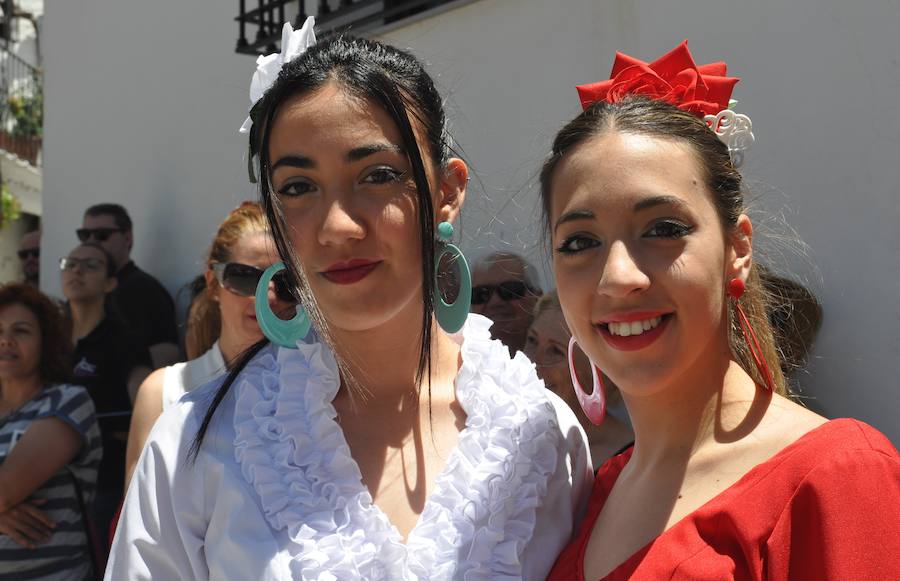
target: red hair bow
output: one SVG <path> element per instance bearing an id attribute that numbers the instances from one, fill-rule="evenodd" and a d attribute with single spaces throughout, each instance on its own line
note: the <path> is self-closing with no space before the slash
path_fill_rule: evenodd
<path id="1" fill-rule="evenodd" d="M 740 79 L 726 76 L 726 63 L 721 61 L 697 66 L 689 52 L 686 39 L 682 44 L 650 64 L 617 52 L 609 80 L 576 87 L 584 110 L 597 101 L 614 103 L 631 94 L 640 94 L 669 103 L 681 109 L 692 112 L 699 116 L 716 115 L 727 108 L 734 86 Z"/>

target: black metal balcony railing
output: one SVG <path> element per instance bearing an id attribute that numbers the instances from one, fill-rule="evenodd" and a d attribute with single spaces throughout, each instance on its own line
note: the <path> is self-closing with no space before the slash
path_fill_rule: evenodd
<path id="1" fill-rule="evenodd" d="M 291 22 L 295 28 L 301 26 L 309 14 L 316 17 L 316 34 L 320 39 L 336 33 L 349 32 L 360 35 L 437 7 L 458 0 L 239 0 L 239 14 L 235 19 L 238 23 L 239 31 L 236 52 L 247 54 L 265 54 L 277 51 L 284 22 Z M 248 9 L 251 4 L 256 6 Z"/>
<path id="2" fill-rule="evenodd" d="M 43 97 L 42 76 L 40 70 L 32 66 L 4 48 L 0 48 L 0 148 L 16 155 L 34 165 L 38 165 L 38 161 L 42 143 L 43 115 Z"/>

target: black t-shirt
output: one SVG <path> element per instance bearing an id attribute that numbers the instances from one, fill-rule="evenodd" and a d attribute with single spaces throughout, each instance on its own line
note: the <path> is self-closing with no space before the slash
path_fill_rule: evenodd
<path id="1" fill-rule="evenodd" d="M 78 341 L 74 350 L 73 383 L 86 387 L 94 402 L 101 430 L 106 440 L 113 431 L 128 431 L 132 406 L 127 387 L 128 377 L 134 368 L 141 365 L 152 368 L 149 352 L 123 324 L 107 316 L 87 335 Z"/>
<path id="2" fill-rule="evenodd" d="M 160 343 L 178 343 L 175 316 L 175 308 L 173 299 L 159 281 L 136 266 L 133 261 L 129 261 L 117 274 L 118 286 L 109 296 L 110 311 L 122 320 L 135 335 L 139 341 L 148 347 Z"/>

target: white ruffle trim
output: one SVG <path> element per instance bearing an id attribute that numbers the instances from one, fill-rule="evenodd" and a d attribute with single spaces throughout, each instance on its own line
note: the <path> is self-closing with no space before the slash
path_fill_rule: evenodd
<path id="1" fill-rule="evenodd" d="M 404 545 L 397 529 L 373 502 L 337 422 L 332 401 L 339 388 L 338 370 L 331 352 L 319 342 L 299 343 L 296 350 L 267 348 L 250 363 L 236 386 L 235 455 L 244 477 L 256 490 L 267 521 L 276 530 L 285 530 L 291 541 L 291 576 L 296 579 L 428 579 L 521 577 L 523 552 L 535 529 L 536 511 L 545 495 L 563 443 L 554 409 L 531 363 L 522 355 L 510 360 L 506 347 L 490 338 L 490 320 L 472 314 L 456 339 L 461 342 L 463 365 L 457 379 L 456 396 L 467 415 L 466 426 L 437 481 L 419 520 Z"/>

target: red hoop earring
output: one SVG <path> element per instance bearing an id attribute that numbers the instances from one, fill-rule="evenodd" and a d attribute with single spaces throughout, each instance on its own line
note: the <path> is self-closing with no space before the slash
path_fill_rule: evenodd
<path id="1" fill-rule="evenodd" d="M 746 289 L 744 281 L 739 278 L 734 278 L 728 284 L 728 294 L 733 299 L 741 330 L 751 355 L 758 370 L 762 376 L 765 382 L 767 391 L 774 392 L 774 380 L 769 366 L 764 356 L 760 345 L 756 335 L 739 301 Z"/>
<path id="2" fill-rule="evenodd" d="M 568 347 L 568 364 L 572 382 L 579 403 L 583 411 L 590 421 L 595 425 L 601 424 L 605 418 L 606 408 L 605 387 L 598 369 L 592 362 L 591 364 L 591 370 L 593 382 L 593 388 L 590 396 L 582 389 L 575 370 L 574 355 L 574 348 L 576 344 L 575 336 L 571 336 Z"/>

